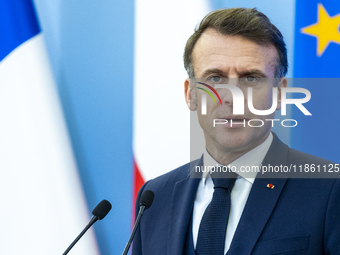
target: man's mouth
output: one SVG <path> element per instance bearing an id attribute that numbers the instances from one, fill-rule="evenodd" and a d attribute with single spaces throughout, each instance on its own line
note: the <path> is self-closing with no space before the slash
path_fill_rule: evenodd
<path id="1" fill-rule="evenodd" d="M 230 117 L 228 116 L 224 118 L 214 119 L 213 122 L 213 127 L 216 127 L 216 125 L 222 125 L 222 127 L 235 128 L 246 127 L 246 125 L 248 121 L 248 119 L 244 118 L 240 118 Z"/>
<path id="2" fill-rule="evenodd" d="M 242 122 L 246 119 L 226 119 L 226 120 L 234 122 Z"/>
<path id="3" fill-rule="evenodd" d="M 229 122 L 243 122 L 247 119 L 242 119 L 228 118 L 224 118 L 220 120 L 227 120 Z"/>

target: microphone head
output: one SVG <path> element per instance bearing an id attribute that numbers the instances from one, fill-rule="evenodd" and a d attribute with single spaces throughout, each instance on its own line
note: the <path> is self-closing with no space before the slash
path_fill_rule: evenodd
<path id="1" fill-rule="evenodd" d="M 106 200 L 102 200 L 94 209 L 92 212 L 92 214 L 98 218 L 100 220 L 104 218 L 108 213 L 111 210 L 112 206 L 110 202 Z"/>
<path id="2" fill-rule="evenodd" d="M 149 208 L 153 202 L 154 198 L 154 192 L 150 190 L 145 190 L 147 191 L 144 191 L 141 197 L 140 202 L 140 206 L 144 205 L 147 208 Z"/>

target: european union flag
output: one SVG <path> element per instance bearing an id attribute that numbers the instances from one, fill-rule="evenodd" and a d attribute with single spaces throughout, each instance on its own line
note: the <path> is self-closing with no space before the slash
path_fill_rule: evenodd
<path id="1" fill-rule="evenodd" d="M 339 127 L 340 125 L 339 103 L 340 85 L 340 34 L 339 30 L 340 22 L 340 2 L 336 1 L 328 0 L 320 2 L 315 0 L 296 0 L 296 6 L 295 37 L 294 68 L 293 73 L 295 78 L 293 86 L 307 88 L 311 93 L 311 100 L 304 105 L 312 114 L 312 116 L 302 116 L 297 108 L 292 109 L 292 117 L 298 121 L 298 126 L 293 128 L 291 134 L 291 147 L 340 163 L 340 155 L 338 147 L 340 143 Z"/>

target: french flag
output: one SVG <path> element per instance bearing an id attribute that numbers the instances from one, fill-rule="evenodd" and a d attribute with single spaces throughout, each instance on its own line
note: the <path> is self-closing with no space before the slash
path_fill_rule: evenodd
<path id="1" fill-rule="evenodd" d="M 78 175 L 64 120 L 46 52 L 43 35 L 40 30 L 31 0 L 1 0 L 0 5 L 0 167 L 2 175 L 0 179 L 0 199 L 2 220 L 0 231 L 0 254 L 61 254 L 86 224 L 89 219 L 88 211 Z M 99 254 L 94 235 L 91 231 L 84 238 L 72 251 L 72 254 Z"/>

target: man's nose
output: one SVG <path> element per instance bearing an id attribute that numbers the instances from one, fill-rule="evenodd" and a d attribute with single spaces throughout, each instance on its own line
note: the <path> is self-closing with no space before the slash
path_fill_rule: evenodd
<path id="1" fill-rule="evenodd" d="M 222 101 L 222 105 L 232 106 L 233 104 L 233 95 L 230 89 L 226 88 L 221 88 L 220 91 L 220 96 Z M 228 85 L 230 85 L 229 83 Z"/>
<path id="2" fill-rule="evenodd" d="M 244 108 L 245 100 L 243 92 L 237 85 L 239 83 L 236 83 L 232 84 L 219 84 L 215 87 L 219 89 L 218 94 L 219 92 L 222 101 L 222 105 L 231 106 L 234 108 L 234 114 L 244 114 Z"/>

